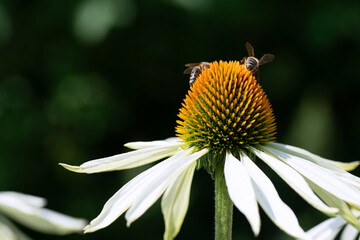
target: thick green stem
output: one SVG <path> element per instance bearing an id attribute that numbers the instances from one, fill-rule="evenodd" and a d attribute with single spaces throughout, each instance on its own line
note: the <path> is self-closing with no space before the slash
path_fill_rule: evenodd
<path id="1" fill-rule="evenodd" d="M 215 240 L 231 240 L 232 230 L 233 203 L 230 198 L 228 193 L 224 175 L 224 168 L 225 167 L 221 166 L 216 168 L 215 173 Z"/>

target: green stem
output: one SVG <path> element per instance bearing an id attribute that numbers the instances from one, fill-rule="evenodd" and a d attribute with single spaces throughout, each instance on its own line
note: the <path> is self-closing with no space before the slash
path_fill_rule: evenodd
<path id="1" fill-rule="evenodd" d="M 225 167 L 221 166 L 216 168 L 215 173 L 215 240 L 230 240 L 232 233 L 232 225 L 233 207 L 233 203 L 230 198 L 228 193 L 224 175 L 224 168 Z"/>

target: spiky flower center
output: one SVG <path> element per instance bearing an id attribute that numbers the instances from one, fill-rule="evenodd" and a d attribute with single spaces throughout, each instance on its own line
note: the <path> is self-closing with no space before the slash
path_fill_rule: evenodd
<path id="1" fill-rule="evenodd" d="M 227 151 L 237 154 L 242 150 L 246 149 L 250 146 L 270 142 L 275 140 L 276 128 L 275 120 L 271 105 L 265 93 L 260 86 L 251 71 L 248 71 L 245 66 L 237 61 L 225 62 L 224 61 L 210 63 L 210 68 L 204 69 L 190 89 L 180 110 L 178 124 L 176 130 L 177 136 L 190 146 L 199 149 L 208 148 L 211 154 L 220 155 Z"/>

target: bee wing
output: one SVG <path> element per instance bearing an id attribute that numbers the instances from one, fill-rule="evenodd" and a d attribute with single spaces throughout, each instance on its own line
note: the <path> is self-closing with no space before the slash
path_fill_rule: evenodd
<path id="1" fill-rule="evenodd" d="M 185 64 L 185 66 L 190 68 L 191 67 L 195 67 L 201 64 L 202 63 L 187 63 L 189 64 Z"/>
<path id="2" fill-rule="evenodd" d="M 254 57 L 255 55 L 253 46 L 248 42 L 246 42 L 246 48 L 249 56 Z"/>
<path id="3" fill-rule="evenodd" d="M 191 68 L 188 68 L 182 73 L 186 74 L 190 74 L 192 72 L 193 68 L 194 67 L 189 67 Z"/>
<path id="4" fill-rule="evenodd" d="M 187 67 L 189 67 L 182 73 L 186 74 L 190 74 L 192 72 L 193 68 L 199 65 L 201 63 L 189 63 L 184 65 Z"/>
<path id="5" fill-rule="evenodd" d="M 263 55 L 261 59 L 259 61 L 259 65 L 262 65 L 266 63 L 270 62 L 274 60 L 275 56 L 271 54 L 266 54 L 264 55 Z"/>

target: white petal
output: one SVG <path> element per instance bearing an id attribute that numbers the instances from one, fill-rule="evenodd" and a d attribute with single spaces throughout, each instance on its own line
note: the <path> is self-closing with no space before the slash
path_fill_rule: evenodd
<path id="1" fill-rule="evenodd" d="M 84 163 L 79 166 L 73 166 L 66 164 L 60 163 L 60 165 L 67 169 L 71 171 L 82 173 L 95 173 L 99 172 L 110 171 L 133 168 L 147 164 L 155 161 L 172 155 L 176 153 L 180 144 L 171 142 L 169 143 L 163 143 L 155 146 L 133 151 L 109 157 L 93 160 Z"/>
<path id="2" fill-rule="evenodd" d="M 355 169 L 360 165 L 360 161 L 346 162 L 342 162 L 330 160 L 326 160 L 331 164 L 334 165 L 346 171 L 351 171 Z"/>
<path id="3" fill-rule="evenodd" d="M 330 170 L 335 174 L 342 178 L 345 181 L 352 184 L 360 189 L 360 178 L 357 177 L 345 171 L 346 170 L 351 170 L 358 166 L 359 161 L 352 162 L 348 163 L 344 163 L 326 159 L 312 153 L 308 151 L 294 146 L 277 143 L 267 143 L 267 145 L 279 150 L 298 157 L 301 158 L 306 159 L 314 163 Z M 341 168 L 345 168 L 345 170 Z"/>
<path id="4" fill-rule="evenodd" d="M 199 159 L 203 155 L 209 151 L 205 149 L 201 151 L 193 153 L 185 157 L 179 158 L 175 160 L 169 165 L 167 167 L 163 167 L 157 171 L 156 176 L 151 178 L 143 187 L 141 193 L 126 213 L 125 217 L 127 221 L 128 226 L 134 221 L 142 215 L 163 193 L 172 181 L 172 179 L 177 178 L 180 173 L 192 163 Z M 193 150 L 189 149 L 188 151 L 190 152 Z"/>
<path id="5" fill-rule="evenodd" d="M 148 189 L 150 190 L 144 189 L 143 188 L 143 193 L 137 197 L 128 210 L 125 215 L 125 219 L 127 220 L 127 227 L 130 227 L 131 223 L 133 222 L 143 215 L 155 202 L 164 192 L 168 186 L 170 182 L 169 178 L 164 179 L 162 178 L 158 178 L 160 179 L 156 182 L 156 186 L 151 186 L 153 187 Z M 156 177 L 153 178 L 157 178 L 157 175 Z"/>
<path id="6" fill-rule="evenodd" d="M 307 234 L 311 239 L 316 240 L 331 240 L 335 239 L 335 238 L 346 222 L 340 217 L 335 217 L 337 218 L 332 218 L 328 219 L 312 228 L 308 231 L 307 230 Z"/>
<path id="7" fill-rule="evenodd" d="M 338 176 L 340 180 L 344 181 L 344 182 L 349 184 L 352 185 L 359 190 L 360 190 L 360 178 L 357 177 L 353 175 L 346 175 L 342 173 L 336 172 L 334 172 L 336 173 L 334 174 Z M 360 205 L 358 205 L 359 206 L 360 208 Z"/>
<path id="8" fill-rule="evenodd" d="M 339 209 L 338 215 L 342 217 L 347 222 L 355 227 L 359 230 L 360 230 L 360 224 L 357 218 L 358 217 L 354 215 L 354 211 L 353 210 L 352 212 L 347 203 L 328 192 L 323 189 L 317 185 L 308 180 L 308 182 L 310 186 L 319 197 L 327 204 L 332 207 L 335 207 Z"/>
<path id="9" fill-rule="evenodd" d="M 162 169 L 173 163 L 176 159 L 180 159 L 188 155 L 190 153 L 187 151 L 180 151 L 171 157 L 161 162 L 147 170 L 143 172 L 134 178 L 126 184 L 111 197 L 106 203 L 103 208 L 101 212 L 96 218 L 91 221 L 89 225 L 85 227 L 85 233 L 89 232 L 93 232 L 105 227 L 112 223 L 114 221 L 122 214 L 127 210 L 136 199 L 141 192 L 144 185 L 150 181 L 153 176 L 157 176 L 156 172 Z"/>
<path id="10" fill-rule="evenodd" d="M 150 189 L 148 189 L 151 184 L 153 184 L 153 181 L 159 182 L 159 178 L 167 182 L 163 175 L 166 174 L 171 175 L 175 173 L 167 170 L 178 166 L 187 155 L 192 154 L 199 158 L 208 151 L 204 150 L 191 154 L 192 149 L 184 150 L 180 150 L 173 156 L 161 162 L 138 175 L 125 185 L 108 200 L 104 206 L 100 214 L 85 227 L 84 232 L 93 232 L 105 227 L 112 223 L 136 201 L 139 201 L 140 197 L 144 192 L 147 189 L 156 193 L 159 193 L 159 187 L 164 187 L 163 182 L 160 181 L 158 186 L 154 186 Z M 185 166 L 192 163 L 185 162 Z M 196 161 L 196 159 L 189 159 L 192 161 Z"/>
<path id="11" fill-rule="evenodd" d="M 0 211 L 11 218 L 24 225 L 35 230 L 46 233 L 57 234 L 61 235 L 81 231 L 86 224 L 86 220 L 82 219 L 74 218 L 48 209 L 40 208 L 29 203 L 25 201 L 23 197 L 20 198 L 13 194 L 5 195 L 7 194 L 2 194 L 0 198 Z"/>
<path id="12" fill-rule="evenodd" d="M 352 185 L 345 182 L 340 178 L 332 171 L 307 160 L 267 146 L 263 148 L 267 151 L 276 156 L 294 169 L 317 185 L 341 199 L 354 205 L 355 206 L 359 206 L 360 200 L 360 191 Z"/>
<path id="13" fill-rule="evenodd" d="M 32 240 L 23 233 L 12 223 L 1 215 L 0 216 L 0 240 Z"/>
<path id="14" fill-rule="evenodd" d="M 229 195 L 235 206 L 245 215 L 249 222 L 253 231 L 255 236 L 258 236 L 260 229 L 260 219 L 258 207 L 253 187 L 252 188 L 251 180 L 248 174 L 244 165 L 230 153 L 226 153 L 226 157 L 224 169 L 224 173 Z M 241 160 L 244 156 L 243 152 L 240 156 Z"/>
<path id="15" fill-rule="evenodd" d="M 179 138 L 173 137 L 172 138 L 164 139 L 166 140 L 149 141 L 143 142 L 145 141 L 130 142 L 125 144 L 124 146 L 129 148 L 132 149 L 140 149 L 157 146 L 162 145 L 168 145 L 169 143 L 180 146 L 183 145 L 183 144 Z"/>
<path id="16" fill-rule="evenodd" d="M 355 217 L 356 216 L 358 219 L 360 216 L 360 211 L 353 208 L 351 209 L 353 210 L 351 210 Z"/>
<path id="17" fill-rule="evenodd" d="M 9 226 L 2 223 L 1 218 L 0 221 L 0 240 L 17 240 L 17 236 L 16 235 L 13 231 Z"/>
<path id="18" fill-rule="evenodd" d="M 284 144 L 272 142 L 265 144 L 279 150 L 295 156 L 297 156 L 301 158 L 306 159 L 324 167 L 328 168 L 332 170 L 339 170 L 339 168 L 328 162 L 328 159 L 323 158 L 304 149 L 297 147 L 285 144 Z"/>
<path id="19" fill-rule="evenodd" d="M 307 239 L 307 237 L 302 229 L 299 225 L 298 221 L 295 214 L 293 212 L 280 198 L 274 186 L 268 177 L 245 155 L 242 159 L 251 178 L 257 201 L 269 217 L 277 226 L 290 235 L 298 238 Z"/>
<path id="20" fill-rule="evenodd" d="M 351 225 L 347 225 L 344 229 L 341 235 L 340 240 L 355 240 L 359 234 L 359 231 Z"/>
<path id="21" fill-rule="evenodd" d="M 256 149 L 250 146 L 250 150 L 254 153 L 267 164 L 292 188 L 311 205 L 321 211 L 327 214 L 333 214 L 339 211 L 335 208 L 331 208 L 324 204 L 313 192 L 305 180 L 300 174 L 280 160 L 262 151 Z M 266 150 L 266 147 L 262 147 L 261 149 Z"/>
<path id="22" fill-rule="evenodd" d="M 163 216 L 164 216 L 165 227 L 164 240 L 170 240 L 174 239 L 180 230 L 188 208 L 190 193 L 191 184 L 196 164 L 194 161 L 190 166 L 183 171 L 179 177 L 175 179 L 169 186 L 163 196 L 161 204 Z"/>
<path id="23" fill-rule="evenodd" d="M 40 208 L 45 206 L 47 201 L 44 198 L 27 194 L 17 192 L 9 191 L 3 191 L 1 192 L 0 193 L 0 200 L 4 195 L 4 199 L 10 199 L 15 198 L 19 199 L 29 205 L 31 205 L 35 207 L 39 207 Z"/>

